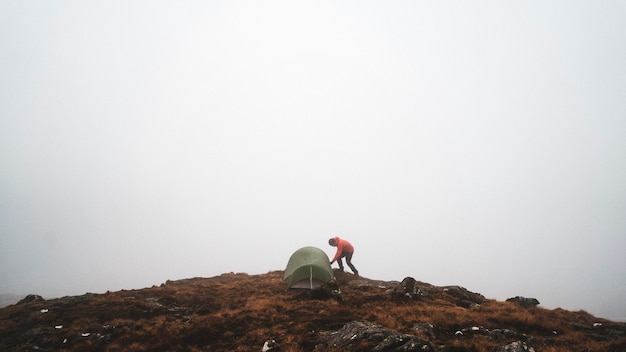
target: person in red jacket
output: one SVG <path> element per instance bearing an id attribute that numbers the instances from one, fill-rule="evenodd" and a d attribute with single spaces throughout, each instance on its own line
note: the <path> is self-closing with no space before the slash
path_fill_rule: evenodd
<path id="1" fill-rule="evenodd" d="M 354 252 L 354 248 L 351 243 L 338 237 L 330 238 L 328 242 L 332 247 L 337 247 L 337 251 L 335 255 L 330 263 L 332 265 L 336 260 L 338 264 L 341 271 L 345 271 L 344 270 L 342 259 L 345 257 L 347 265 L 349 266 L 354 274 L 358 276 L 358 271 L 351 262 L 352 257 Z"/>

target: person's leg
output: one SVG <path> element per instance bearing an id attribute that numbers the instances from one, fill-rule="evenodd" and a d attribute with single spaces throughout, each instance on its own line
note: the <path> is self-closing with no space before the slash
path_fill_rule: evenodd
<path id="1" fill-rule="evenodd" d="M 342 271 L 344 271 L 343 260 L 342 261 L 343 255 L 337 259 L 337 262 L 339 266 L 339 269 Z"/>
<path id="2" fill-rule="evenodd" d="M 353 254 L 354 253 L 346 253 L 345 256 L 347 265 L 349 266 L 354 274 L 358 276 L 358 271 L 351 262 L 351 261 Z"/>

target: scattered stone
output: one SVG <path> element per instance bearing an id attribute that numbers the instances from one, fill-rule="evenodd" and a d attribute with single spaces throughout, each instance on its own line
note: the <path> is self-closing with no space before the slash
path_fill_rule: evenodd
<path id="1" fill-rule="evenodd" d="M 17 301 L 16 305 L 20 305 L 28 303 L 41 301 L 45 301 L 42 296 L 34 294 L 30 294 L 18 302 Z"/>
<path id="2" fill-rule="evenodd" d="M 524 308 L 531 308 L 536 306 L 540 304 L 540 303 L 537 299 L 518 296 L 511 298 L 509 298 L 505 301 L 514 303 Z"/>
<path id="3" fill-rule="evenodd" d="M 145 299 L 145 303 L 147 307 L 154 310 L 154 309 L 158 310 L 159 309 L 167 309 L 167 307 L 160 303 L 159 302 L 159 298 L 151 297 Z"/>
<path id="4" fill-rule="evenodd" d="M 415 279 L 411 277 L 405 277 L 400 284 L 392 289 L 392 295 L 396 297 L 407 297 L 412 299 L 416 299 L 423 295 L 423 294 L 419 288 Z"/>
<path id="5" fill-rule="evenodd" d="M 267 340 L 265 341 L 261 351 L 264 352 L 271 351 L 275 352 L 279 351 L 279 347 L 278 343 L 274 340 L 273 339 L 271 340 Z"/>
<path id="6" fill-rule="evenodd" d="M 496 352 L 535 352 L 535 348 L 528 346 L 525 342 L 521 341 L 517 341 L 507 345 L 499 347 Z"/>
<path id="7" fill-rule="evenodd" d="M 472 292 L 463 287 L 459 286 L 445 286 L 441 288 L 443 291 L 457 300 L 456 305 L 466 308 L 471 308 L 479 305 L 486 301 L 485 297 L 480 294 Z"/>
<path id="8" fill-rule="evenodd" d="M 328 282 L 313 290 L 311 292 L 312 297 L 316 299 L 325 299 L 332 298 L 338 301 L 343 301 L 343 298 L 341 294 L 341 291 L 337 282 L 334 278 L 328 281 Z"/>
<path id="9" fill-rule="evenodd" d="M 429 342 L 422 340 L 416 336 L 407 334 L 403 334 L 397 331 L 385 329 L 381 326 L 368 321 L 354 321 L 344 325 L 339 331 L 322 333 L 320 337 L 321 343 L 315 347 L 315 351 L 320 352 L 332 351 L 352 345 L 357 345 L 362 348 L 364 344 L 368 344 L 373 351 L 423 351 L 427 352 L 435 350 Z"/>
<path id="10" fill-rule="evenodd" d="M 414 336 L 406 334 L 395 333 L 385 338 L 382 342 L 381 342 L 373 348 L 373 351 L 435 351 L 429 343 L 425 341 L 418 339 Z"/>
<path id="11" fill-rule="evenodd" d="M 98 342 L 101 343 L 109 343 L 111 338 L 111 334 L 107 334 L 103 335 L 99 333 L 97 333 L 96 336 Z"/>
<path id="12" fill-rule="evenodd" d="M 369 341 L 373 340 L 382 341 L 385 337 L 381 326 L 374 324 L 368 321 L 354 321 L 344 325 L 339 331 L 331 332 L 321 333 L 322 344 L 316 346 L 315 351 L 325 351 L 329 349 L 346 346 L 355 340 L 359 341 L 364 340 Z"/>
<path id="13" fill-rule="evenodd" d="M 433 331 L 434 326 L 432 324 L 428 323 L 418 323 L 413 326 L 413 329 L 421 333 L 427 337 L 432 340 L 437 338 L 436 337 Z"/>
<path id="14" fill-rule="evenodd" d="M 466 328 L 462 329 L 456 332 L 455 335 L 460 336 L 466 335 L 469 334 L 479 334 L 488 335 L 489 331 L 489 330 L 483 327 L 473 326 L 474 327 Z"/>
<path id="15" fill-rule="evenodd" d="M 462 329 L 457 331 L 455 334 L 458 337 L 471 334 L 481 334 L 487 336 L 487 338 L 494 340 L 500 340 L 515 339 L 522 340 L 526 341 L 531 339 L 531 337 L 522 333 L 507 329 L 496 329 L 490 330 L 484 327 L 480 326 L 474 326 Z"/>

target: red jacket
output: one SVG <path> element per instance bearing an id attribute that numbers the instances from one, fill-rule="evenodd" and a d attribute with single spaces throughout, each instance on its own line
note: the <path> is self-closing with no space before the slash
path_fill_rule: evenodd
<path id="1" fill-rule="evenodd" d="M 351 243 L 338 237 L 334 237 L 335 243 L 336 243 L 337 251 L 333 259 L 332 258 L 332 262 L 336 261 L 338 258 L 342 256 L 342 253 L 354 253 L 354 248 L 351 244 Z"/>

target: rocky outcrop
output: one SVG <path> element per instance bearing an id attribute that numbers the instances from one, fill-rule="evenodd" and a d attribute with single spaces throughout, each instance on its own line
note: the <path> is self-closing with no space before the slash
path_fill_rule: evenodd
<path id="1" fill-rule="evenodd" d="M 427 323 L 417 323 L 413 326 L 413 330 L 425 336 L 430 340 L 434 340 L 436 337 L 433 330 L 434 328 L 433 324 Z"/>
<path id="2" fill-rule="evenodd" d="M 393 288 L 391 292 L 392 296 L 399 298 L 407 297 L 412 299 L 416 299 L 423 295 L 417 284 L 417 281 L 411 277 L 407 277 L 402 280 L 400 284 Z"/>
<path id="3" fill-rule="evenodd" d="M 28 303 L 41 301 L 45 301 L 45 300 L 42 296 L 34 294 L 30 294 L 15 304 L 20 305 Z"/>
<path id="4" fill-rule="evenodd" d="M 535 352 L 535 348 L 528 346 L 525 342 L 521 341 L 517 341 L 501 347 L 497 349 L 497 352 Z"/>
<path id="5" fill-rule="evenodd" d="M 272 339 L 273 340 L 266 340 L 261 350 L 261 352 L 270 352 L 268 351 L 274 352 L 278 352 L 280 351 L 280 347 L 276 341 Z"/>
<path id="6" fill-rule="evenodd" d="M 475 326 L 466 328 L 456 331 L 455 335 L 458 337 L 477 334 L 485 335 L 488 338 L 492 340 L 503 340 L 510 339 L 527 340 L 531 338 L 525 334 L 517 332 L 512 330 L 506 329 L 491 329 L 491 330 L 481 326 Z"/>
<path id="7" fill-rule="evenodd" d="M 509 298 L 505 301 L 514 303 L 521 307 L 526 308 L 531 308 L 536 306 L 540 304 L 538 300 L 534 298 L 530 298 L 518 296 L 511 298 Z"/>
<path id="8" fill-rule="evenodd" d="M 459 286 L 444 286 L 440 288 L 447 294 L 453 297 L 456 301 L 457 305 L 465 308 L 469 308 L 477 306 L 481 304 L 486 301 L 485 297 L 480 294 L 472 292 L 463 287 Z"/>
<path id="9" fill-rule="evenodd" d="M 360 349 L 366 348 L 375 351 L 422 351 L 427 352 L 435 350 L 430 343 L 421 339 L 414 335 L 404 334 L 394 330 L 385 329 L 381 326 L 368 321 L 354 321 L 346 324 L 338 331 L 322 333 L 320 338 L 321 342 L 316 346 L 315 351 L 320 352 L 332 351 L 338 349 L 344 349 L 350 346 L 354 347 L 359 346 Z"/>

